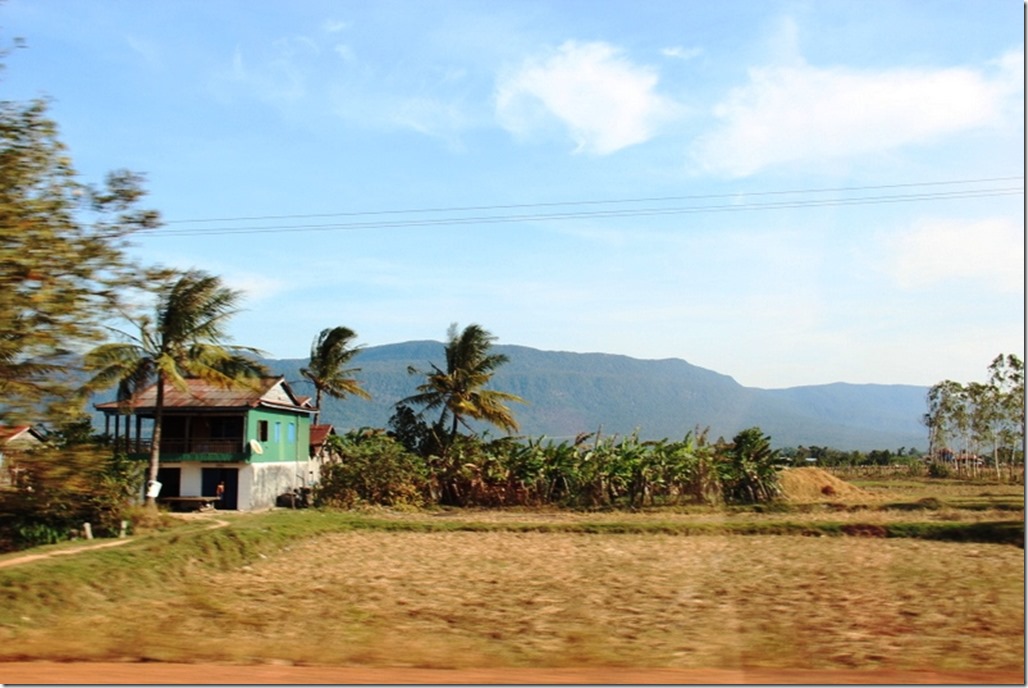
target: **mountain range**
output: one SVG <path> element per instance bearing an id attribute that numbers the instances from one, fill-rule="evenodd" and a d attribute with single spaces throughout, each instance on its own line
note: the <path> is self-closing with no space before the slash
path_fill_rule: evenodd
<path id="1" fill-rule="evenodd" d="M 927 386 L 838 383 L 777 389 L 745 388 L 729 376 L 699 367 L 680 359 L 642 360 L 621 355 L 544 351 L 516 345 L 495 345 L 492 352 L 505 354 L 510 360 L 493 375 L 490 387 L 520 396 L 528 403 L 511 405 L 522 435 L 563 440 L 587 431 L 621 436 L 637 432 L 642 439 L 679 439 L 692 430 L 709 428 L 709 439 L 730 438 L 743 429 L 758 425 L 777 447 L 818 446 L 847 450 L 926 448 L 926 431 L 922 424 Z M 424 374 L 408 374 L 408 366 L 423 372 L 446 364 L 442 342 L 414 341 L 364 348 L 350 363 L 361 371 L 354 374 L 373 398 L 323 399 L 320 423 L 332 423 L 338 432 L 361 427 L 387 427 L 396 402 L 414 393 Z M 270 359 L 263 361 L 274 373 L 282 375 L 298 394 L 314 395 L 314 387 L 299 374 L 307 359 Z"/>

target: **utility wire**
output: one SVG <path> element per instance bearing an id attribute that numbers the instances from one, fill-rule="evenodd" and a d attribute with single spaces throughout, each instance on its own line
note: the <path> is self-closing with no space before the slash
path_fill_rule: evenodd
<path id="1" fill-rule="evenodd" d="M 1023 185 L 991 188 L 818 199 L 802 199 L 749 203 L 742 200 L 730 203 L 668 207 L 655 207 L 550 213 L 496 214 L 332 223 L 199 228 L 195 227 L 169 228 L 152 232 L 148 236 L 208 236 L 238 234 L 284 233 L 322 231 L 344 231 L 465 225 L 617 218 L 726 212 L 756 211 L 886 204 L 1024 195 Z M 329 216 L 370 216 L 401 213 L 514 209 L 519 208 L 543 208 L 555 206 L 669 200 L 722 198 L 743 199 L 748 196 L 768 196 L 802 192 L 760 192 L 751 193 L 624 200 L 618 201 L 585 201 L 554 204 L 526 204 L 514 206 L 488 206 L 416 211 L 378 211 L 366 213 L 333 214 Z M 865 189 L 903 188 L 970 182 L 938 182 L 932 183 L 876 186 L 841 189 L 808 190 L 804 193 Z M 264 219 L 298 218 L 300 216 L 268 216 Z M 971 181 L 1008 181 L 1021 177 Z M 239 220 L 254 220 L 262 218 L 235 218 Z"/>
<path id="2" fill-rule="evenodd" d="M 249 216 L 169 220 L 164 224 L 196 224 L 220 222 L 231 222 L 369 216 L 399 214 L 482 211 L 573 206 L 681 201 L 688 200 L 735 199 L 741 197 L 753 197 L 823 193 L 833 193 L 921 187 L 974 184 L 1013 181 L 1023 181 L 1023 175 L 962 180 L 898 183 L 893 184 L 763 191 L 694 195 L 685 195 L 602 200 L 597 199 L 519 204 L 438 207 L 368 211 L 356 211 L 325 213 Z"/>

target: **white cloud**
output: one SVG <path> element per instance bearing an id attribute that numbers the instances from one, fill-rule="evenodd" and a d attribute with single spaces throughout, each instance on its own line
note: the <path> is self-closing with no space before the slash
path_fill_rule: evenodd
<path id="1" fill-rule="evenodd" d="M 971 221 L 940 219 L 923 220 L 901 233 L 880 237 L 883 247 L 883 254 L 887 256 L 885 269 L 902 288 L 918 289 L 956 280 L 974 280 L 1003 293 L 1024 293 L 1024 239 L 1023 228 L 1010 218 L 988 218 Z"/>
<path id="2" fill-rule="evenodd" d="M 391 122 L 401 127 L 408 128 L 423 134 L 444 140 L 454 149 L 462 149 L 460 134 L 470 123 L 464 109 L 459 103 L 424 97 L 412 97 L 393 104 L 389 116 Z"/>
<path id="3" fill-rule="evenodd" d="M 1022 91 L 1016 78 L 1016 59 L 1007 55 L 998 64 L 998 74 L 968 68 L 865 70 L 814 67 L 799 61 L 788 65 L 751 69 L 749 83 L 731 91 L 726 99 L 712 110 L 721 125 L 698 140 L 694 151 L 697 162 L 709 171 L 742 177 L 771 166 L 885 152 L 909 144 L 924 143 L 963 131 L 1001 124 L 1007 102 Z"/>
<path id="4" fill-rule="evenodd" d="M 308 57 L 319 52 L 318 46 L 305 37 L 294 37 L 279 40 L 274 43 L 270 55 L 251 64 L 244 58 L 242 50 L 237 47 L 233 54 L 231 70 L 221 77 L 242 86 L 262 100 L 274 103 L 289 103 L 298 101 L 308 93 L 307 85 L 309 78 L 306 62 Z"/>
<path id="5" fill-rule="evenodd" d="M 327 19 L 322 24 L 322 29 L 327 33 L 337 33 L 349 28 L 350 24 L 346 21 L 334 19 Z"/>
<path id="6" fill-rule="evenodd" d="M 262 273 L 256 273 L 238 270 L 228 270 L 221 273 L 222 281 L 230 288 L 242 292 L 244 296 L 243 308 L 252 309 L 258 303 L 275 297 L 287 291 L 290 285 L 280 279 L 274 278 Z M 212 274 L 220 274 L 216 272 Z"/>
<path id="7" fill-rule="evenodd" d="M 997 66 L 1008 81 L 1011 88 L 1018 88 L 1022 86 L 1024 81 L 1024 55 L 1023 50 L 1010 50 L 992 63 Z"/>
<path id="8" fill-rule="evenodd" d="M 163 66 L 163 57 L 161 49 L 157 43 L 148 39 L 133 35 L 127 35 L 125 39 L 129 47 L 143 59 L 148 66 L 153 67 L 159 67 Z"/>
<path id="9" fill-rule="evenodd" d="M 333 52 L 345 61 L 350 62 L 355 59 L 355 54 L 353 50 L 349 45 L 343 44 L 337 44 L 332 47 Z"/>
<path id="10" fill-rule="evenodd" d="M 666 57 L 684 60 L 690 60 L 700 56 L 704 51 L 700 48 L 684 48 L 680 46 L 675 46 L 662 49 L 660 53 Z"/>
<path id="11" fill-rule="evenodd" d="M 646 141 L 654 136 L 660 125 L 677 114 L 678 105 L 655 91 L 659 78 L 653 69 L 631 63 L 617 48 L 603 42 L 583 43 L 568 41 L 546 58 L 529 58 L 517 69 L 500 77 L 496 91 L 496 113 L 501 126 L 517 135 L 526 136 L 546 127 L 554 118 L 565 126 L 576 144 L 576 151 L 603 155 Z"/>

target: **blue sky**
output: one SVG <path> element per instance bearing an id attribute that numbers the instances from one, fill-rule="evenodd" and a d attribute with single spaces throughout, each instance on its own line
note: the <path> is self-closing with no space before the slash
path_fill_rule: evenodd
<path id="1" fill-rule="evenodd" d="M 133 249 L 146 261 L 211 271 L 246 293 L 245 310 L 232 321 L 233 340 L 280 358 L 302 358 L 321 328 L 346 324 L 366 346 L 443 337 L 450 322 L 480 322 L 503 342 L 551 350 L 618 353 L 640 358 L 679 358 L 732 376 L 744 385 L 769 388 L 834 382 L 932 384 L 943 379 L 980 380 L 996 353 L 1024 351 L 1024 106 L 1023 5 L 1009 0 L 975 2 L 686 0 L 552 1 L 251 1 L 9 0 L 0 7 L 0 32 L 28 43 L 8 57 L 0 86 L 6 100 L 47 95 L 77 168 L 87 182 L 122 167 L 146 173 L 149 203 L 168 223 Z"/>

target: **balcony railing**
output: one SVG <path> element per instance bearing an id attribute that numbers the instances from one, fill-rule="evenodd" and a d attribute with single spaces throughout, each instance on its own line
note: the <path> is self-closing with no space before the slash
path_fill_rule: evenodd
<path id="1" fill-rule="evenodd" d="M 210 438 L 161 438 L 161 451 L 171 454 L 182 454 L 201 453 L 205 454 L 216 453 L 239 453 L 244 451 L 244 444 L 242 438 L 232 439 Z M 146 442 L 148 449 L 151 443 Z"/>
<path id="2" fill-rule="evenodd" d="M 178 460 L 211 461 L 236 461 L 245 460 L 250 453 L 242 438 L 231 439 L 217 438 L 186 438 L 162 437 L 160 445 L 161 456 L 165 460 L 173 457 Z M 129 454 L 149 455 L 152 445 L 152 438 L 143 437 L 132 441 L 129 448 Z"/>

